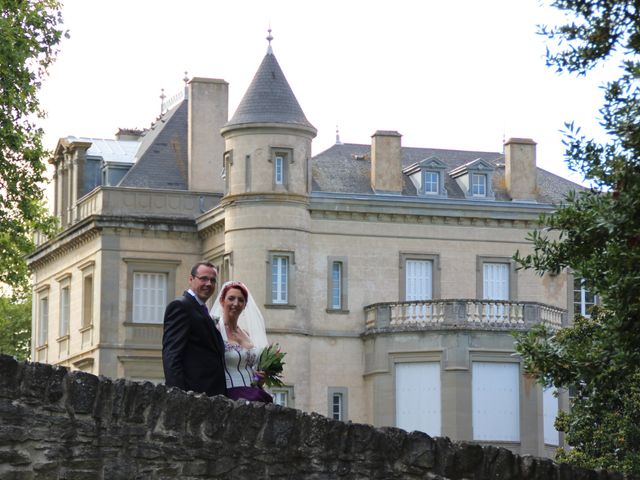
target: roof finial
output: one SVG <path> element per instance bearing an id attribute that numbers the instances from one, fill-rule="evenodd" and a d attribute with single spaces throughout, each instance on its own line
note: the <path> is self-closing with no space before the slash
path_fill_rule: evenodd
<path id="1" fill-rule="evenodd" d="M 164 102 L 166 98 L 166 96 L 164 92 L 164 88 L 161 88 L 161 95 L 158 97 L 161 99 L 161 103 L 160 116 L 162 116 L 164 112 L 164 106 L 165 108 Z"/>
<path id="2" fill-rule="evenodd" d="M 186 70 L 184 73 L 185 75 L 183 79 L 183 80 L 185 84 L 184 90 L 184 94 L 185 98 L 188 98 L 188 81 L 189 83 L 188 73 Z"/>
<path id="3" fill-rule="evenodd" d="M 265 38 L 267 39 L 269 43 L 267 53 L 268 55 L 272 55 L 273 53 L 273 51 L 271 45 L 271 41 L 273 40 L 273 36 L 271 34 L 272 31 L 269 25 L 268 32 L 268 36 Z"/>
<path id="4" fill-rule="evenodd" d="M 338 145 L 342 145 L 342 143 L 340 139 L 339 130 L 339 128 L 337 124 L 336 126 L 336 140 L 335 144 Z"/>

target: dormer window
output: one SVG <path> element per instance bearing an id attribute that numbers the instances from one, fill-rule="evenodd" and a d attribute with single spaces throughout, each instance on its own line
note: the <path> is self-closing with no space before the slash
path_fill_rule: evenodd
<path id="1" fill-rule="evenodd" d="M 495 195 L 492 189 L 492 177 L 495 165 L 480 158 L 469 162 L 454 169 L 449 172 L 450 176 L 454 179 L 467 198 L 486 199 L 494 199 Z"/>
<path id="2" fill-rule="evenodd" d="M 430 157 L 413 164 L 403 169 L 403 174 L 408 175 L 416 189 L 417 196 L 432 196 L 447 197 L 446 191 L 444 186 L 444 182 L 447 166 L 436 157 Z"/>
<path id="3" fill-rule="evenodd" d="M 487 178 L 486 174 L 475 174 L 475 173 L 471 175 L 472 179 L 472 186 L 471 188 L 472 192 L 472 196 L 477 197 L 486 197 L 487 193 Z"/>

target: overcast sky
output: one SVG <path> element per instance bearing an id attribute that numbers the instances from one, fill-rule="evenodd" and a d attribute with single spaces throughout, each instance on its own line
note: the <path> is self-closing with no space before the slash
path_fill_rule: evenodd
<path id="1" fill-rule="evenodd" d="M 69 135 L 112 139 L 118 128 L 146 128 L 159 115 L 161 88 L 169 96 L 183 89 L 183 76 L 221 78 L 230 83 L 229 114 L 230 118 L 267 51 L 267 28 L 272 27 L 274 53 L 309 121 L 319 130 L 312 147 L 314 155 L 333 145 L 338 125 L 342 142 L 368 144 L 375 130 L 396 130 L 402 134 L 402 146 L 489 151 L 501 151 L 504 137 L 527 137 L 538 142 L 538 166 L 567 178 L 561 132 L 566 121 L 574 120 L 590 133 L 599 135 L 598 110 L 602 103 L 601 85 L 608 71 L 597 71 L 587 79 L 557 74 L 545 65 L 544 56 L 547 39 L 536 34 L 536 25 L 561 19 L 556 11 L 539 6 L 537 0 L 383 0 L 325 0 L 317 2 L 294 0 L 171 1 L 167 0 L 65 0 L 62 12 L 69 34 L 39 96 L 49 116 L 44 123 L 46 147 L 53 149 L 59 138 Z"/>

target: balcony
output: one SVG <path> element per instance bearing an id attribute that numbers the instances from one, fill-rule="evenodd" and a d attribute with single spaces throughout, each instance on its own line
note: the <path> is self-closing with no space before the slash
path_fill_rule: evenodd
<path id="1" fill-rule="evenodd" d="M 567 325 L 567 310 L 536 302 L 520 302 L 468 299 L 442 299 L 437 300 L 378 303 L 364 307 L 365 319 L 365 333 L 411 330 L 475 329 L 480 330 L 527 330 L 537 324 L 543 324 L 554 330 Z"/>

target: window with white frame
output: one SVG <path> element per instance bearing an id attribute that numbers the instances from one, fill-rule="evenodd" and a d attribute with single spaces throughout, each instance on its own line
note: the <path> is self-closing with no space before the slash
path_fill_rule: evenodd
<path id="1" fill-rule="evenodd" d="M 167 299 L 167 291 L 168 275 L 165 273 L 151 272 L 134 272 L 133 277 L 133 310 L 132 321 L 135 323 L 162 323 Z"/>
<path id="2" fill-rule="evenodd" d="M 439 173 L 434 171 L 427 171 L 429 170 L 423 172 L 423 188 L 425 194 L 439 194 Z"/>
<path id="3" fill-rule="evenodd" d="M 327 285 L 328 289 L 327 311 L 347 311 L 347 261 L 346 257 L 328 257 L 328 281 Z"/>
<path id="4" fill-rule="evenodd" d="M 335 420 L 343 420 L 343 397 L 341 393 L 333 393 L 332 398 L 332 405 L 331 418 Z"/>
<path id="5" fill-rule="evenodd" d="M 519 363 L 473 361 L 472 370 L 472 418 L 473 440 L 488 441 L 520 441 L 520 396 L 519 392 L 520 376 Z"/>
<path id="6" fill-rule="evenodd" d="M 280 185 L 284 184 L 284 170 L 285 158 L 283 154 L 276 154 L 274 161 L 274 167 L 275 171 L 274 174 L 274 178 L 275 184 Z"/>
<path id="7" fill-rule="evenodd" d="M 346 421 L 348 420 L 347 409 L 348 411 L 348 389 L 344 387 L 328 387 L 328 417 L 335 420 Z"/>
<path id="8" fill-rule="evenodd" d="M 49 303 L 48 290 L 39 294 L 38 303 L 38 331 L 37 340 L 38 346 L 45 346 L 48 342 L 48 333 L 49 311 Z"/>
<path id="9" fill-rule="evenodd" d="M 59 327 L 59 337 L 64 337 L 69 335 L 70 311 L 70 285 L 66 285 L 60 289 L 60 309 L 59 316 L 60 314 Z"/>
<path id="10" fill-rule="evenodd" d="M 510 265 L 507 263 L 495 263 L 487 262 L 483 264 L 483 299 L 500 300 L 509 300 L 509 275 Z"/>
<path id="11" fill-rule="evenodd" d="M 271 160 L 273 164 L 273 182 L 274 186 L 281 186 L 286 188 L 288 184 L 288 172 L 292 157 L 292 151 L 288 149 L 273 148 L 272 151 L 272 155 Z"/>
<path id="12" fill-rule="evenodd" d="M 591 311 L 598 302 L 598 298 L 588 289 L 584 279 L 578 277 L 574 277 L 574 298 L 573 302 L 574 306 L 574 315 L 580 315 L 584 317 L 589 318 L 591 314 Z"/>
<path id="13" fill-rule="evenodd" d="M 472 181 L 471 190 L 472 195 L 477 197 L 482 196 L 487 196 L 487 174 L 478 174 L 474 173 L 470 176 Z"/>
<path id="14" fill-rule="evenodd" d="M 332 264 L 331 278 L 332 283 L 331 288 L 331 307 L 334 309 L 338 309 L 342 308 L 341 298 L 342 292 L 342 262 L 334 261 Z"/>
<path id="15" fill-rule="evenodd" d="M 405 298 L 407 301 L 428 300 L 432 299 L 433 265 L 432 260 L 412 259 L 407 259 L 405 265 L 405 279 L 406 283 Z"/>
<path id="16" fill-rule="evenodd" d="M 294 401 L 293 386 L 284 386 L 282 387 L 278 387 L 270 388 L 269 391 L 273 398 L 273 402 L 278 405 L 285 407 L 294 408 Z"/>
<path id="17" fill-rule="evenodd" d="M 282 256 L 274 255 L 271 268 L 272 284 L 272 303 L 277 304 L 284 304 L 288 303 L 288 282 L 289 260 L 287 256 Z"/>

